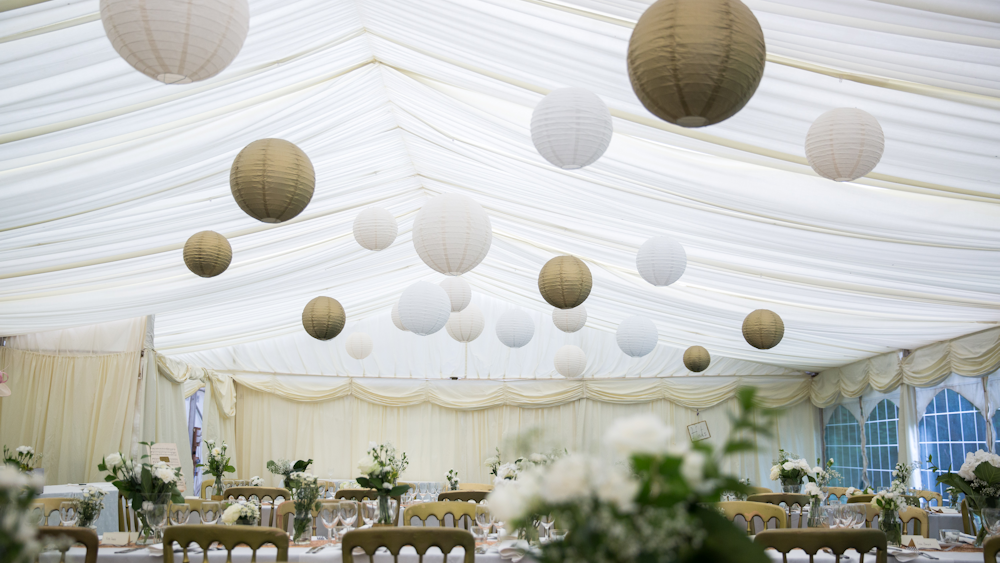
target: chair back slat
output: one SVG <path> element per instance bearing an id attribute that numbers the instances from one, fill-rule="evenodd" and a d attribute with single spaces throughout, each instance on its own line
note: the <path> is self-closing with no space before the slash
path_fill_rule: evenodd
<path id="1" fill-rule="evenodd" d="M 863 562 L 863 555 L 874 549 L 876 550 L 876 563 L 887 563 L 887 542 L 885 533 L 879 530 L 867 529 L 837 529 L 810 528 L 806 529 L 783 529 L 765 530 L 755 536 L 754 542 L 765 549 L 772 548 L 783 554 L 783 560 L 787 560 L 787 554 L 797 548 L 806 552 L 812 561 L 815 554 L 827 547 L 837 556 L 837 561 L 848 549 L 855 549 Z"/>
<path id="2" fill-rule="evenodd" d="M 456 491 L 444 491 L 438 494 L 438 501 L 451 501 L 472 502 L 479 503 L 486 499 L 490 491 L 465 490 L 467 491 L 458 490 Z"/>
<path id="3" fill-rule="evenodd" d="M 438 519 L 438 527 L 445 527 L 445 516 L 449 514 L 453 516 L 453 527 L 460 528 L 460 522 L 467 516 L 470 527 L 475 521 L 477 504 L 467 503 L 440 501 L 436 502 L 429 502 L 416 504 L 405 509 L 403 519 L 403 526 L 411 526 L 411 519 L 416 517 L 426 526 L 426 520 L 432 516 Z"/>
<path id="4" fill-rule="evenodd" d="M 48 537 L 55 538 L 67 537 L 73 540 L 73 544 L 83 544 L 86 549 L 86 553 L 84 563 L 96 563 L 97 559 L 99 543 L 98 537 L 96 532 L 88 528 L 76 527 L 58 527 L 42 526 L 38 528 L 38 534 L 40 538 Z M 60 549 L 61 553 L 61 561 L 65 561 L 65 555 L 70 545 L 66 545 L 66 550 Z"/>
<path id="5" fill-rule="evenodd" d="M 273 506 L 269 513 L 267 527 L 274 527 L 277 521 L 276 514 L 276 507 L 280 504 L 278 499 L 287 500 L 292 499 L 291 494 L 288 490 L 283 488 L 253 487 L 232 487 L 226 490 L 226 500 L 243 498 L 248 499 L 255 497 L 263 504 L 266 499 L 270 499 Z M 263 517 L 261 513 L 261 525 L 264 526 Z"/>
<path id="6" fill-rule="evenodd" d="M 175 541 L 183 548 L 184 560 L 188 560 L 187 550 L 191 543 L 195 543 L 207 554 L 211 545 L 216 542 L 227 549 L 227 562 L 232 563 L 232 550 L 239 545 L 247 545 L 253 552 L 254 561 L 258 549 L 265 544 L 273 544 L 277 549 L 276 562 L 288 562 L 289 535 L 279 530 L 243 525 L 226 526 L 197 524 L 199 525 L 183 525 L 167 527 L 164 531 L 163 563 L 173 563 L 174 555 L 172 546 Z"/>
<path id="7" fill-rule="evenodd" d="M 797 506 L 799 515 L 797 528 L 806 528 L 806 519 L 801 511 L 810 504 L 810 496 L 803 494 L 777 493 L 765 493 L 763 494 L 748 495 L 747 502 L 756 502 L 777 505 L 784 504 L 786 512 L 788 515 L 788 527 L 792 527 L 792 519 L 793 507 Z"/>
<path id="8" fill-rule="evenodd" d="M 899 517 L 904 529 L 904 533 L 908 533 L 909 522 L 914 521 L 914 535 L 921 535 L 925 538 L 929 538 L 929 519 L 927 511 L 913 506 L 905 506 L 899 513 Z"/>
<path id="9" fill-rule="evenodd" d="M 492 491 L 495 486 L 491 484 L 471 483 L 459 483 L 459 491 L 473 490 L 480 491 Z"/>
<path id="10" fill-rule="evenodd" d="M 346 533 L 342 541 L 342 551 L 343 563 L 354 563 L 353 552 L 355 548 L 361 548 L 370 560 L 380 547 L 384 547 L 393 555 L 394 561 L 398 562 L 398 556 L 401 549 L 406 546 L 412 546 L 421 557 L 431 547 L 438 547 L 444 555 L 445 562 L 449 560 L 448 554 L 456 547 L 462 547 L 464 551 L 464 563 L 475 563 L 475 542 L 473 536 L 467 530 L 448 528 L 399 527 L 384 527 L 353 530 Z"/>
<path id="11" fill-rule="evenodd" d="M 730 501 L 717 503 L 718 507 L 723 510 L 727 519 L 732 521 L 738 516 L 745 518 L 748 535 L 755 535 L 753 521 L 754 517 L 759 517 L 763 522 L 763 526 L 765 530 L 772 519 L 777 520 L 776 527 L 782 529 L 788 527 L 787 514 L 781 507 L 773 504 L 747 501 Z"/>

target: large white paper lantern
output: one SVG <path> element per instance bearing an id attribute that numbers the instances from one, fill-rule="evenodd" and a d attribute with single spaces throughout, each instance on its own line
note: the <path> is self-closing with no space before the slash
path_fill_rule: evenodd
<path id="1" fill-rule="evenodd" d="M 456 341 L 465 343 L 473 341 L 481 335 L 485 325 L 484 317 L 480 309 L 476 305 L 470 304 L 466 308 L 459 312 L 452 312 L 446 325 L 446 329 L 449 335 Z"/>
<path id="2" fill-rule="evenodd" d="M 677 281 L 683 274 L 686 268 L 686 253 L 682 245 L 667 236 L 657 236 L 649 239 L 639 247 L 636 259 L 637 270 L 646 281 L 656 286 L 667 286 Z"/>
<path id="3" fill-rule="evenodd" d="M 653 322 L 647 318 L 640 316 L 631 316 L 620 323 L 616 333 L 616 338 L 619 348 L 626 354 L 632 357 L 641 357 L 650 353 L 656 346 L 658 339 L 658 332 Z"/>
<path id="4" fill-rule="evenodd" d="M 806 136 L 805 149 L 807 159 L 811 167 L 821 176 L 840 182 L 851 181 L 864 176 L 873 170 L 880 160 L 884 149 L 884 135 L 879 123 L 874 116 L 862 110 L 851 108 L 838 108 L 826 112 L 816 119 L 810 127 Z"/>
<path id="5" fill-rule="evenodd" d="M 234 60 L 243 45 L 249 31 L 249 5 L 247 0 L 100 0 L 100 12 L 105 31 L 113 47 L 128 64 L 149 77 L 168 84 L 183 84 L 205 80 L 218 74 Z"/>
<path id="6" fill-rule="evenodd" d="M 450 193 L 437 196 L 425 203 L 414 220 L 412 235 L 414 247 L 423 262 L 436 271 L 448 275 L 461 275 L 471 270 L 483 260 L 489 251 L 492 240 L 492 228 L 487 214 L 477 202 L 465 195 Z"/>
<path id="7" fill-rule="evenodd" d="M 394 241 L 398 233 L 398 223 L 390 211 L 380 207 L 370 207 L 359 213 L 353 224 L 353 233 L 357 242 L 364 248 L 375 251 L 379 251 L 389 247 Z"/>
<path id="8" fill-rule="evenodd" d="M 554 308 L 552 315 L 554 325 L 560 330 L 567 333 L 572 333 L 580 330 L 585 326 L 587 319 L 587 312 L 583 304 L 571 309 L 564 309 Z"/>
<path id="9" fill-rule="evenodd" d="M 399 305 L 398 300 L 393 306 L 391 312 L 391 318 L 393 323 L 399 330 L 408 332 L 408 330 L 402 323 L 401 319 L 399 315 Z"/>
<path id="10" fill-rule="evenodd" d="M 444 279 L 439 284 L 446 292 L 450 298 L 452 312 L 459 312 L 463 310 L 470 304 L 472 296 L 471 287 L 463 278 L 455 276 Z"/>
<path id="11" fill-rule="evenodd" d="M 359 360 L 363 360 L 372 353 L 373 343 L 371 337 L 365 333 L 357 332 L 352 334 L 346 339 L 345 347 L 348 354 L 353 358 Z"/>
<path id="12" fill-rule="evenodd" d="M 399 301 L 399 315 L 402 325 L 415 334 L 423 336 L 429 335 L 437 332 L 445 326 L 450 316 L 451 306 L 447 293 L 440 286 L 424 281 L 418 281 L 404 291 Z"/>
<path id="13" fill-rule="evenodd" d="M 587 359 L 585 352 L 579 347 L 572 345 L 564 345 L 558 349 L 554 357 L 554 366 L 557 372 L 564 377 L 569 378 L 577 378 L 581 376 L 586 369 Z"/>
<path id="14" fill-rule="evenodd" d="M 567 170 L 578 169 L 593 163 L 604 154 L 612 138 L 613 126 L 609 109 L 598 96 L 582 88 L 571 87 L 554 90 L 544 98 L 534 109 L 530 125 L 532 141 L 541 156 L 554 165 Z"/>
<path id="15" fill-rule="evenodd" d="M 533 336 L 534 330 L 534 326 L 533 321 L 529 314 L 520 309 L 511 309 L 501 316 L 496 325 L 496 333 L 500 341 L 506 346 L 513 348 L 519 348 L 524 346 L 529 343 Z"/>

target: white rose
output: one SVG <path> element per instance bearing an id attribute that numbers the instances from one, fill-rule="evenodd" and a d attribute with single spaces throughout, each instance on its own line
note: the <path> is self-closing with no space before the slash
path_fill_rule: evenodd
<path id="1" fill-rule="evenodd" d="M 556 504 L 565 503 L 577 498 L 589 496 L 592 470 L 588 458 L 581 455 L 571 455 L 560 459 L 552 464 L 548 470 L 541 474 L 541 484 L 540 491 L 541 495 L 546 501 Z M 537 470 L 533 470 L 530 475 L 533 479 Z"/>
<path id="2" fill-rule="evenodd" d="M 538 453 L 533 453 L 528 458 L 530 462 L 537 463 L 542 463 L 546 461 L 546 457 L 542 454 Z"/>
<path id="3" fill-rule="evenodd" d="M 597 491 L 597 497 L 603 501 L 612 503 L 621 511 L 627 513 L 634 511 L 635 507 L 634 499 L 641 485 L 623 471 L 612 468 L 603 474 L 601 482 L 594 482 L 593 486 Z"/>
<path id="4" fill-rule="evenodd" d="M 33 454 L 34 452 L 33 448 L 29 446 L 21 446 L 16 449 L 16 453 L 23 454 Z"/>
<path id="5" fill-rule="evenodd" d="M 817 477 L 822 475 L 823 471 L 819 466 L 811 468 L 811 472 L 812 474 Z"/>
<path id="6" fill-rule="evenodd" d="M 222 520 L 225 524 L 232 525 L 239 519 L 241 512 L 241 505 L 237 504 L 233 504 L 227 507 L 222 516 Z"/>
<path id="7" fill-rule="evenodd" d="M 491 466 L 499 462 L 499 458 L 496 456 L 492 456 L 487 458 L 484 460 L 484 465 L 489 466 Z"/>
<path id="8" fill-rule="evenodd" d="M 770 473 L 770 477 L 769 475 L 770 480 L 775 481 L 779 479 L 780 475 L 780 466 L 774 465 L 776 466 L 772 466 Z"/>
<path id="9" fill-rule="evenodd" d="M 109 470 L 117 468 L 123 466 L 123 460 L 121 454 L 116 452 L 105 457 L 105 463 Z"/>
<path id="10" fill-rule="evenodd" d="M 391 490 L 393 487 L 391 483 L 385 482 L 387 483 L 383 483 L 383 489 L 387 490 Z"/>
<path id="11" fill-rule="evenodd" d="M 803 493 L 811 496 L 816 497 L 821 496 L 822 492 L 819 486 L 815 483 L 809 482 L 804 485 L 803 489 Z"/>
<path id="12" fill-rule="evenodd" d="M 605 433 L 604 442 L 621 455 L 628 456 L 635 454 L 662 454 L 667 452 L 673 432 L 660 418 L 652 414 L 645 414 L 616 419 Z"/>
<path id="13" fill-rule="evenodd" d="M 378 465 L 370 454 L 366 454 L 358 463 L 357 467 L 359 472 L 363 475 L 368 475 L 375 472 L 378 468 Z"/>
<path id="14" fill-rule="evenodd" d="M 704 468 L 706 461 L 706 455 L 702 452 L 697 450 L 693 450 L 684 455 L 680 469 L 681 475 L 691 487 L 697 489 L 703 484 L 704 478 Z"/>
<path id="15" fill-rule="evenodd" d="M 220 456 L 221 454 L 221 450 L 218 448 L 213 448 L 211 453 L 215 456 Z"/>
<path id="16" fill-rule="evenodd" d="M 20 471 L 13 466 L 9 465 L 0 465 L 0 490 L 14 490 L 22 488 L 26 482 L 26 478 L 22 475 Z"/>
<path id="17" fill-rule="evenodd" d="M 155 477 L 159 479 L 165 483 L 172 483 L 176 480 L 176 475 L 174 471 L 168 467 L 160 467 L 154 469 L 153 473 Z"/>
<path id="18" fill-rule="evenodd" d="M 791 471 L 795 469 L 796 467 L 794 463 L 790 461 L 786 461 L 782 466 L 782 469 L 786 471 Z"/>

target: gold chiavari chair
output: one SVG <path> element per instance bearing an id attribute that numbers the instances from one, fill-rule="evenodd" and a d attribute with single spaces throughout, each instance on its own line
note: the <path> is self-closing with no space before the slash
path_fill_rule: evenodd
<path id="1" fill-rule="evenodd" d="M 263 514 L 265 499 L 270 499 L 271 504 L 268 518 L 267 527 L 274 527 L 277 521 L 276 514 L 279 503 L 278 499 L 287 500 L 292 498 L 290 493 L 287 489 L 281 488 L 259 487 L 233 487 L 226 490 L 226 500 L 232 499 L 237 500 L 241 498 L 248 499 L 256 497 L 262 506 L 261 522 L 261 526 L 264 526 L 264 514 Z"/>
<path id="2" fill-rule="evenodd" d="M 789 527 L 787 521 L 788 516 L 783 508 L 777 505 L 767 503 L 744 501 L 729 501 L 716 503 L 718 507 L 723 510 L 727 519 L 733 521 L 738 516 L 745 518 L 748 535 L 755 535 L 754 517 L 759 517 L 763 523 L 763 529 L 767 529 L 769 523 L 772 519 L 776 520 L 776 528 L 781 529 Z"/>
<path id="3" fill-rule="evenodd" d="M 363 549 L 370 562 L 380 546 L 386 548 L 397 562 L 400 550 L 406 546 L 412 546 L 418 553 L 422 562 L 424 555 L 430 547 L 438 547 L 444 555 L 445 559 L 449 559 L 448 555 L 456 547 L 462 547 L 464 551 L 464 563 L 475 563 L 475 542 L 473 536 L 466 530 L 450 528 L 400 527 L 387 527 L 353 530 L 345 534 L 342 543 L 343 563 L 354 563 L 353 549 L 358 548 Z"/>
<path id="4" fill-rule="evenodd" d="M 438 494 L 438 501 L 451 501 L 472 502 L 479 503 L 486 499 L 489 493 L 488 491 L 479 491 L 469 490 L 465 491 L 460 490 L 456 491 L 444 491 Z"/>
<path id="5" fill-rule="evenodd" d="M 442 501 L 421 503 L 407 507 L 403 514 L 403 526 L 412 526 L 411 518 L 418 518 L 423 526 L 427 526 L 426 520 L 433 515 L 438 521 L 438 527 L 451 527 L 446 525 L 445 520 L 446 515 L 451 514 L 453 521 L 452 527 L 462 528 L 460 524 L 467 517 L 465 530 L 475 523 L 476 511 L 476 505 L 469 503 L 461 503 Z"/>
<path id="6" fill-rule="evenodd" d="M 173 543 L 177 542 L 183 550 L 183 563 L 190 563 L 188 552 L 188 548 L 191 543 L 197 544 L 205 554 L 215 541 L 227 549 L 227 563 L 232 563 L 232 550 L 239 545 L 246 545 L 253 550 L 251 562 L 256 562 L 257 551 L 265 544 L 273 544 L 277 549 L 275 562 L 288 562 L 289 535 L 277 529 L 269 529 L 253 526 L 186 525 L 169 527 L 164 530 L 163 545 L 163 563 L 174 563 Z"/>
<path id="7" fill-rule="evenodd" d="M 860 563 L 864 563 L 865 554 L 876 548 L 875 563 L 887 563 L 887 542 L 885 533 L 879 530 L 861 529 L 834 529 L 810 528 L 808 529 L 785 529 L 765 530 L 754 537 L 754 543 L 766 548 L 773 548 L 782 554 L 784 563 L 788 561 L 788 553 L 796 549 L 801 549 L 807 553 L 811 563 L 816 553 L 825 548 L 829 549 L 835 554 L 837 563 L 841 562 L 841 557 L 848 549 L 855 549 L 859 556 Z"/>
<path id="8" fill-rule="evenodd" d="M 76 527 L 58 527 L 42 526 L 38 528 L 38 534 L 40 538 L 50 538 L 56 540 L 63 538 L 69 538 L 71 541 L 59 547 L 61 554 L 60 563 L 65 563 L 66 559 L 66 551 L 74 544 L 83 544 L 86 549 L 86 553 L 84 563 L 96 563 L 97 559 L 99 543 L 98 537 L 96 532 L 88 528 Z"/>

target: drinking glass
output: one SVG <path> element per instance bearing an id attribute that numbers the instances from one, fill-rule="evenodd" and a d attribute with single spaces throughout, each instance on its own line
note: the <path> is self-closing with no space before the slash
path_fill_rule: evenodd
<path id="1" fill-rule="evenodd" d="M 983 524 L 986 529 L 986 536 L 989 537 L 1000 535 L 1000 509 L 996 508 L 984 508 L 982 511 Z"/>
<path id="2" fill-rule="evenodd" d="M 341 502 L 340 507 L 340 518 L 342 523 L 349 528 L 353 528 L 357 520 L 358 512 L 358 508 L 355 502 L 348 501 L 346 502 Z"/>
<path id="3" fill-rule="evenodd" d="M 939 532 L 939 538 L 942 543 L 954 544 L 958 544 L 961 531 L 957 529 L 941 529 Z"/>
<path id="4" fill-rule="evenodd" d="M 486 532 L 484 528 L 480 526 L 470 526 L 470 532 L 473 536 L 475 541 L 475 553 L 482 554 L 486 552 Z"/>
<path id="5" fill-rule="evenodd" d="M 333 529 L 339 543 L 343 541 L 343 537 L 350 529 L 349 527 L 341 524 L 339 524 Z"/>
<path id="6" fill-rule="evenodd" d="M 560 529 L 553 529 L 551 532 L 551 541 L 563 541 L 568 533 L 568 530 Z"/>
<path id="7" fill-rule="evenodd" d="M 183 504 L 171 504 L 169 512 L 170 523 L 175 526 L 187 524 L 191 510 L 191 506 L 185 503 Z"/>
<path id="8" fill-rule="evenodd" d="M 543 529 L 543 537 L 538 538 L 541 540 L 545 540 L 549 539 L 550 532 L 555 523 L 552 514 L 543 514 L 539 516 L 538 521 Z"/>
<path id="9" fill-rule="evenodd" d="M 162 536 L 162 529 L 166 526 L 168 514 L 168 504 L 162 503 L 144 502 L 142 508 L 148 524 L 154 531 L 153 543 L 160 543 Z"/>
<path id="10" fill-rule="evenodd" d="M 378 507 L 376 501 L 367 500 L 362 502 L 360 508 L 361 514 L 366 527 L 371 527 L 375 520 L 378 512 Z"/>
<path id="11" fill-rule="evenodd" d="M 327 503 L 322 504 L 319 512 L 321 523 L 327 531 L 328 540 L 327 544 L 333 544 L 333 530 L 339 518 L 339 510 L 337 504 Z"/>
<path id="12" fill-rule="evenodd" d="M 853 503 L 845 505 L 848 515 L 849 516 L 845 518 L 847 527 L 858 529 L 864 528 L 865 526 L 867 515 L 867 503 Z"/>
<path id="13" fill-rule="evenodd" d="M 484 530 L 488 535 L 492 522 L 491 514 L 488 506 L 484 505 L 477 505 L 475 514 L 476 524 Z"/>
<path id="14" fill-rule="evenodd" d="M 60 503 L 59 513 L 61 526 L 75 526 L 79 518 L 78 509 L 78 501 L 65 501 Z"/>
<path id="15" fill-rule="evenodd" d="M 213 525 L 217 523 L 221 515 L 221 503 L 213 501 L 211 502 L 202 502 L 201 519 L 202 524 Z"/>

